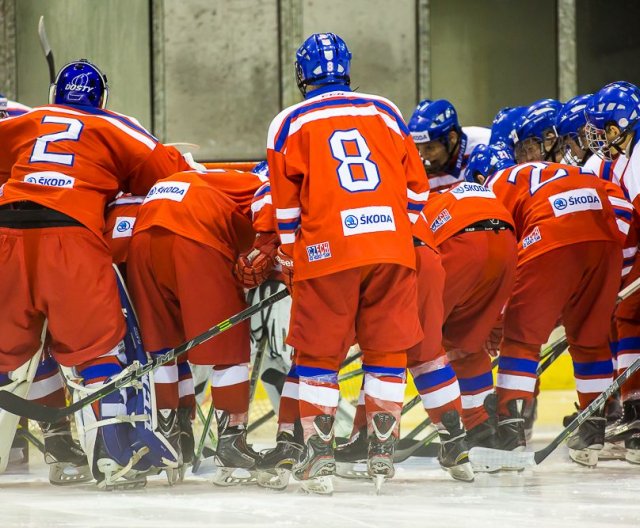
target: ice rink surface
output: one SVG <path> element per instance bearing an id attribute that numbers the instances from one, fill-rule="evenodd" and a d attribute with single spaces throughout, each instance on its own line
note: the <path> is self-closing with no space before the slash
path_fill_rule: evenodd
<path id="1" fill-rule="evenodd" d="M 252 486 L 225 488 L 214 487 L 210 482 L 213 466 L 202 466 L 200 476 L 187 475 L 184 483 L 170 488 L 161 476 L 151 478 L 145 489 L 125 492 L 100 492 L 92 485 L 62 488 L 51 486 L 46 478 L 47 470 L 42 462 L 34 463 L 29 471 L 0 476 L 0 527 L 137 527 L 162 528 L 227 526 L 232 527 L 291 526 L 356 528 L 361 527 L 436 526 L 444 528 L 467 527 L 550 527 L 603 528 L 640 527 L 640 468 L 621 461 L 601 462 L 597 469 L 590 470 L 571 463 L 564 446 L 539 467 L 521 473 L 480 474 L 472 484 L 455 482 L 430 458 L 413 458 L 398 466 L 395 479 L 385 484 L 381 494 L 376 496 L 372 482 L 335 479 L 335 491 L 332 497 L 305 495 L 294 481 L 285 492 L 275 492 Z M 538 448 L 548 441 L 539 437 L 534 444 Z"/>

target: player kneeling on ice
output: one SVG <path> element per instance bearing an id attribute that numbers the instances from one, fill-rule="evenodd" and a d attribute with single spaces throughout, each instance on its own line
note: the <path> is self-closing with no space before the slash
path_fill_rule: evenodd
<path id="1" fill-rule="evenodd" d="M 242 286 L 234 276 L 234 264 L 238 255 L 250 247 L 255 238 L 250 216 L 251 202 L 256 191 L 262 182 L 256 174 L 234 171 L 208 170 L 193 170 L 177 173 L 157 183 L 149 192 L 140 208 L 129 250 L 128 279 L 139 317 L 145 349 L 155 355 L 160 355 L 208 329 L 215 323 L 247 307 Z M 189 352 L 188 357 L 191 364 L 212 366 L 211 377 L 212 402 L 215 407 L 218 431 L 216 458 L 219 469 L 214 481 L 217 485 L 229 485 L 254 481 L 254 469 L 258 456 L 246 442 L 249 399 L 249 370 L 250 348 L 248 323 L 244 322 Z M 160 367 L 156 376 L 158 391 L 158 407 L 172 443 L 177 446 L 180 429 L 175 410 L 178 405 L 178 366 L 173 362 Z"/>
<path id="2" fill-rule="evenodd" d="M 102 238 L 104 207 L 121 189 L 145 195 L 158 178 L 188 167 L 180 158 L 174 157 L 132 118 L 106 110 L 108 90 L 106 78 L 96 66 L 83 59 L 63 66 L 50 90 L 50 104 L 19 116 L 0 121 L 0 142 L 4 149 L 0 161 L 0 268 L 0 294 L 5 311 L 13 316 L 0 318 L 0 371 L 14 371 L 29 360 L 40 345 L 44 320 L 48 322 L 52 356 L 76 382 L 74 397 L 93 390 L 123 370 L 118 356 L 126 330 L 108 250 Z M 93 475 L 103 487 L 117 484 L 118 477 L 130 474 L 129 469 L 146 467 L 154 462 L 139 460 L 151 443 L 131 436 L 132 426 L 119 418 L 127 403 L 123 396 L 85 409 L 78 418 L 81 428 L 80 440 L 86 452 Z"/>
<path id="3" fill-rule="evenodd" d="M 278 250 L 279 261 L 290 278 L 293 300 L 290 330 L 286 341 L 295 348 L 299 391 L 299 407 L 305 445 L 302 459 L 291 471 L 308 491 L 331 492 L 331 477 L 335 472 L 333 424 L 339 397 L 337 378 L 339 366 L 355 339 L 363 351 L 368 432 L 368 472 L 378 485 L 394 474 L 393 455 L 399 432 L 399 422 L 405 387 L 406 349 L 423 338 L 417 313 L 415 262 L 411 226 L 427 199 L 429 185 L 418 153 L 404 121 L 395 105 L 382 97 L 352 92 L 348 85 L 351 54 L 341 37 L 329 33 L 311 35 L 296 53 L 297 82 L 306 100 L 279 113 L 269 127 L 267 156 L 278 231 L 282 244 Z"/>

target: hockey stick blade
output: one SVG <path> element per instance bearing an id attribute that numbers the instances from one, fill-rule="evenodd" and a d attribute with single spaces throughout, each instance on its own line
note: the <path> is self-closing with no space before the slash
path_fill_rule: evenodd
<path id="1" fill-rule="evenodd" d="M 48 65 L 49 73 L 50 83 L 54 84 L 56 75 L 54 58 L 52 50 L 47 37 L 45 25 L 44 20 L 44 16 L 41 16 L 39 20 L 38 27 L 38 32 L 40 44 Z"/>
<path id="2" fill-rule="evenodd" d="M 113 392 L 117 391 L 139 379 L 147 373 L 175 359 L 188 351 L 236 325 L 289 295 L 288 290 L 284 289 L 219 323 L 187 342 L 156 357 L 144 365 L 136 362 L 124 369 L 122 373 L 99 389 L 83 398 L 78 400 L 67 407 L 51 407 L 21 398 L 5 390 L 0 390 L 0 407 L 13 414 L 26 417 L 33 420 L 54 423 Z"/>
<path id="3" fill-rule="evenodd" d="M 469 451 L 469 456 L 472 463 L 479 466 L 500 467 L 504 469 L 522 469 L 528 466 L 534 466 L 539 464 L 543 461 L 583 423 L 599 409 L 603 407 L 610 396 L 614 393 L 634 374 L 640 369 L 640 358 L 638 358 L 619 376 L 614 380 L 612 384 L 575 417 L 573 421 L 564 429 L 544 448 L 535 452 L 513 452 L 487 448 L 474 447 Z"/>

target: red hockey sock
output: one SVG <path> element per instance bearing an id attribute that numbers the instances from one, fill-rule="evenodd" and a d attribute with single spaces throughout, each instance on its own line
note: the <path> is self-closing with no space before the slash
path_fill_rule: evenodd
<path id="1" fill-rule="evenodd" d="M 218 365 L 214 366 L 211 376 L 211 391 L 213 404 L 218 411 L 224 411 L 230 414 L 229 426 L 234 426 L 246 424 L 248 420 L 249 398 L 249 374 L 248 363 L 236 365 Z"/>
<path id="2" fill-rule="evenodd" d="M 494 392 L 494 386 L 491 368 L 491 359 L 488 354 L 481 352 L 450 361 L 456 375 L 460 386 L 462 409 L 462 419 L 466 429 L 469 430 L 486 421 L 489 417 L 484 406 L 485 398 Z"/>

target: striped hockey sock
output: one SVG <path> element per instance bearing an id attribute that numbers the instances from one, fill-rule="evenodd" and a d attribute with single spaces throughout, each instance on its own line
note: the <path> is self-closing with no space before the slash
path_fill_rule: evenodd
<path id="1" fill-rule="evenodd" d="M 299 378 L 299 407 L 301 423 L 305 442 L 312 436 L 318 433 L 313 425 L 316 417 L 324 414 L 335 416 L 339 399 L 338 372 L 334 370 L 298 365 L 297 370 Z"/>
<path id="2" fill-rule="evenodd" d="M 493 392 L 494 389 L 490 355 L 483 353 L 479 353 L 451 361 L 451 365 L 456 373 L 461 393 L 462 419 L 466 429 L 469 430 L 486 421 L 489 417 L 484 406 L 485 398 Z"/>
<path id="3" fill-rule="evenodd" d="M 299 379 L 295 363 L 288 373 L 284 384 L 279 406 L 278 423 L 278 433 L 286 431 L 294 435 L 294 426 L 299 417 Z"/>
<path id="4" fill-rule="evenodd" d="M 437 424 L 441 422 L 442 415 L 449 411 L 454 410 L 460 415 L 462 410 L 460 388 L 454 370 L 444 357 L 440 359 L 410 367 L 410 371 L 422 400 L 424 407 L 433 423 Z"/>
<path id="5" fill-rule="evenodd" d="M 217 411 L 224 411 L 230 414 L 229 426 L 232 427 L 246 424 L 248 420 L 249 396 L 249 369 L 247 363 L 235 365 L 218 365 L 214 366 L 211 376 L 211 390 L 213 403 Z"/>

